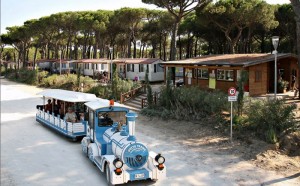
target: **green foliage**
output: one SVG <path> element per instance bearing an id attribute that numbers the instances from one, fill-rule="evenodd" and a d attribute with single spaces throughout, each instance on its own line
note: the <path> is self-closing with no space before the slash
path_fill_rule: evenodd
<path id="1" fill-rule="evenodd" d="M 31 85 L 37 85 L 37 81 L 38 75 L 36 74 L 38 74 L 37 70 L 28 70 L 24 68 L 23 68 L 19 70 L 16 69 L 12 70 L 13 69 L 9 70 L 8 69 L 8 73 L 7 78 L 14 81 Z"/>
<path id="2" fill-rule="evenodd" d="M 156 109 L 150 108 L 146 108 L 140 111 L 142 112 L 139 112 L 143 115 L 150 117 L 156 117 L 158 116 L 165 120 L 170 119 L 172 114 L 171 111 L 168 110 L 164 108 L 154 108 Z"/>
<path id="3" fill-rule="evenodd" d="M 170 100 L 172 100 L 173 96 L 173 94 L 171 86 L 171 73 L 173 72 L 169 71 L 168 71 L 166 83 L 166 87 L 165 88 L 161 90 L 161 93 L 159 99 L 159 104 L 161 105 L 165 105 L 163 106 L 167 109 L 170 109 L 171 108 L 171 104 Z"/>
<path id="4" fill-rule="evenodd" d="M 153 105 L 153 98 L 152 89 L 149 82 L 149 69 L 147 64 L 147 67 L 145 77 L 145 82 L 147 90 L 147 100 L 148 106 L 150 109 Z"/>
<path id="5" fill-rule="evenodd" d="M 105 99 L 110 99 L 112 93 L 111 89 L 107 86 L 97 86 L 93 87 L 87 91 L 87 93 L 91 93 L 96 95 L 98 97 Z"/>
<path id="6" fill-rule="evenodd" d="M 238 110 L 238 115 L 242 115 L 244 103 L 244 87 L 246 82 L 248 82 L 248 72 L 244 70 L 241 71 L 240 79 L 238 81 L 238 89 L 239 93 L 237 98 Z"/>
<path id="7" fill-rule="evenodd" d="M 220 116 L 224 110 L 228 110 L 229 106 L 226 95 L 222 92 L 218 91 L 209 92 L 209 91 L 202 90 L 197 87 L 188 87 L 190 88 L 183 87 L 170 90 L 166 87 L 162 89 L 161 94 L 158 100 L 158 105 L 154 109 L 168 110 L 168 116 L 164 116 L 162 112 L 158 112 L 160 117 L 165 117 L 183 120 L 196 120 L 210 116 Z"/>
<path id="8" fill-rule="evenodd" d="M 268 142 L 272 143 L 276 142 L 278 137 L 285 132 L 294 130 L 297 124 L 293 111 L 297 108 L 294 104 L 290 105 L 286 105 L 283 100 L 262 100 L 260 101 L 255 101 L 250 103 L 248 108 L 246 112 L 247 114 L 247 119 L 246 123 L 249 129 L 251 129 L 256 132 L 257 135 Z"/>
<path id="9" fill-rule="evenodd" d="M 46 87 L 57 88 L 76 91 L 81 87 L 78 87 L 78 82 L 77 75 L 73 74 L 63 75 L 59 75 L 55 74 L 44 78 L 43 78 L 40 84 L 40 86 Z M 84 78 L 80 78 L 80 82 L 79 84 L 83 83 L 84 87 L 84 88 L 88 89 L 94 86 L 94 82 L 92 78 L 88 77 L 82 77 Z"/>

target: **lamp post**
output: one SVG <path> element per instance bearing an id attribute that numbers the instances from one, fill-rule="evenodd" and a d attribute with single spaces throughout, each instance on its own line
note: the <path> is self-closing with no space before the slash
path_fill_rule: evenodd
<path id="1" fill-rule="evenodd" d="M 59 50 L 60 58 L 60 63 L 59 72 L 61 76 L 61 70 L 62 66 L 61 61 L 61 54 L 62 52 L 63 51 Z"/>
<path id="2" fill-rule="evenodd" d="M 112 61 L 112 56 L 113 48 L 111 47 L 109 47 L 110 55 L 111 62 L 110 65 L 110 70 L 111 80 L 111 84 L 113 79 L 113 74 Z"/>
<path id="3" fill-rule="evenodd" d="M 279 41 L 279 36 L 273 36 L 272 39 L 272 43 L 275 50 L 272 52 L 275 54 L 274 69 L 274 96 L 276 100 L 277 88 L 277 49 Z"/>

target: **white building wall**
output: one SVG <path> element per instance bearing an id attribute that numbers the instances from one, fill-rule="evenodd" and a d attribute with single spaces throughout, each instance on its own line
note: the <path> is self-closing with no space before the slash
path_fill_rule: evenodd
<path id="1" fill-rule="evenodd" d="M 164 72 L 154 72 L 154 64 L 159 65 L 157 64 L 161 61 L 157 61 L 157 62 L 151 64 L 147 64 L 149 65 L 149 81 L 152 82 L 159 81 L 163 81 L 164 79 Z M 145 63 L 144 72 L 139 72 L 139 64 L 134 64 L 134 72 L 128 72 L 126 69 L 126 78 L 132 80 L 134 80 L 136 76 L 137 78 L 138 76 L 139 80 L 145 80 L 146 68 L 147 68 Z"/>

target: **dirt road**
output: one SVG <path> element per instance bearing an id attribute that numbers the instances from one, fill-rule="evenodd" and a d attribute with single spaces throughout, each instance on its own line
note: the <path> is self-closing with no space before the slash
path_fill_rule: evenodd
<path id="1" fill-rule="evenodd" d="M 1 78 L 1 185 L 5 186 L 24 185 L 53 185 L 57 186 L 63 185 L 67 186 L 72 185 L 87 185 L 91 186 L 102 185 L 106 183 L 104 175 L 94 166 L 90 162 L 81 151 L 79 142 L 72 142 L 42 126 L 35 121 L 35 106 L 42 103 L 42 99 L 35 94 L 42 90 L 31 86 L 13 83 Z M 137 129 L 136 127 L 137 138 L 146 143 L 151 150 L 162 153 L 166 158 L 167 174 L 167 179 L 155 183 L 147 181 L 137 182 L 126 184 L 124 186 L 138 185 L 177 186 L 191 186 L 210 185 L 214 186 L 231 185 L 300 185 L 299 176 L 290 177 L 276 174 L 275 172 L 263 170 L 254 166 L 250 163 L 243 160 L 238 156 L 233 155 L 221 150 L 216 152 L 213 145 L 207 146 L 198 144 L 197 148 L 190 148 L 197 143 L 197 139 L 184 139 L 179 138 L 171 127 L 167 128 L 160 125 L 165 122 L 155 119 L 153 120 L 140 116 L 137 121 Z M 184 122 L 179 126 L 174 125 L 173 127 L 180 127 L 180 132 L 185 133 Z M 221 137 L 215 140 L 223 140 Z M 208 139 L 213 143 L 213 139 Z"/>

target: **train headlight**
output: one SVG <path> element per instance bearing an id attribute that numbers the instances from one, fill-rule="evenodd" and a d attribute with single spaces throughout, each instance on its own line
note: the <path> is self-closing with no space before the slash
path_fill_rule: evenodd
<path id="1" fill-rule="evenodd" d="M 165 158 L 162 156 L 160 155 L 162 154 L 158 154 L 155 158 L 156 162 L 160 164 L 163 164 L 165 162 Z"/>
<path id="2" fill-rule="evenodd" d="M 118 158 L 113 161 L 114 166 L 118 169 L 122 168 L 123 164 L 123 162 Z"/>

